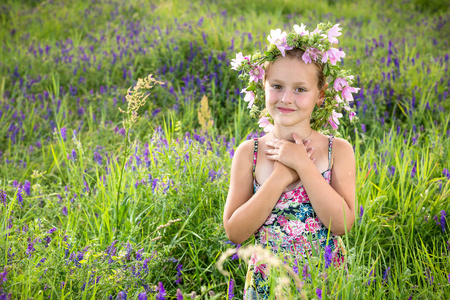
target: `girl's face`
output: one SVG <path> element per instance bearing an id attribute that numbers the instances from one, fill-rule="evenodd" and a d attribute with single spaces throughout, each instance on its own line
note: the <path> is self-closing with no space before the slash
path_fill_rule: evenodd
<path id="1" fill-rule="evenodd" d="M 313 63 L 306 64 L 302 61 L 294 58 L 284 57 L 276 60 L 270 67 L 266 76 L 265 88 L 266 108 L 274 120 L 275 125 L 290 126 L 294 126 L 300 124 L 310 124 L 310 116 L 315 106 L 322 104 L 324 93 L 318 89 L 317 68 Z"/>

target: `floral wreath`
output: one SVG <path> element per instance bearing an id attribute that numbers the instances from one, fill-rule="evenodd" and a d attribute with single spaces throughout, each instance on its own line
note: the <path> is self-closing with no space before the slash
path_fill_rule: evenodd
<path id="1" fill-rule="evenodd" d="M 265 105 L 265 95 L 263 83 L 265 71 L 264 63 L 268 61 L 275 61 L 280 55 L 285 58 L 285 51 L 296 48 L 305 51 L 301 59 L 307 64 L 314 61 L 323 65 L 323 73 L 327 78 L 328 86 L 325 90 L 325 96 L 323 104 L 319 107 L 315 107 L 311 117 L 310 125 L 313 130 L 319 130 L 323 132 L 330 131 L 334 132 L 338 128 L 339 120 L 342 116 L 342 109 L 346 110 L 351 123 L 358 120 L 354 111 L 350 106 L 349 102 L 353 101 L 352 93 L 358 92 L 359 88 L 351 87 L 354 77 L 348 70 L 341 69 L 336 63 L 346 56 L 344 52 L 331 46 L 338 43 L 337 36 L 341 35 L 339 24 L 333 25 L 328 22 L 328 24 L 322 23 L 318 24 L 316 29 L 311 33 L 305 29 L 305 25 L 298 26 L 297 24 L 293 26 L 293 31 L 289 33 L 283 32 L 279 29 L 273 30 L 267 38 L 270 43 L 264 53 L 256 52 L 251 55 L 243 56 L 242 52 L 236 54 L 236 58 L 231 61 L 232 69 L 240 71 L 239 79 L 249 83 L 240 93 L 245 93 L 244 101 L 248 102 L 251 117 L 255 118 L 260 114 Z M 270 132 L 273 128 L 273 121 L 266 111 L 260 117 L 259 126 L 264 128 L 264 132 Z"/>

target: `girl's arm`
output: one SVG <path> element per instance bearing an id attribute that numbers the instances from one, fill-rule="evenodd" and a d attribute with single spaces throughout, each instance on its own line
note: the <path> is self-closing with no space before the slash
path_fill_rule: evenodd
<path id="1" fill-rule="evenodd" d="M 280 143 L 275 155 L 268 155 L 268 159 L 275 159 L 284 164 L 296 170 L 309 197 L 311 203 L 317 215 L 324 225 L 336 235 L 343 235 L 352 228 L 355 218 L 355 159 L 352 146 L 345 140 L 336 137 L 333 142 L 333 161 L 331 179 L 331 185 L 329 185 L 320 173 L 312 161 L 308 159 L 306 149 L 299 140 L 296 144 L 287 142 Z"/>
<path id="2" fill-rule="evenodd" d="M 273 172 L 260 188 L 257 193 L 253 195 L 253 178 L 252 173 L 253 145 L 253 141 L 246 141 L 239 146 L 236 150 L 231 167 L 230 184 L 227 198 L 224 210 L 223 219 L 224 227 L 230 241 L 239 244 L 243 242 L 253 235 L 261 226 L 265 222 L 286 186 L 299 178 L 296 172 L 280 163 L 275 162 Z"/>

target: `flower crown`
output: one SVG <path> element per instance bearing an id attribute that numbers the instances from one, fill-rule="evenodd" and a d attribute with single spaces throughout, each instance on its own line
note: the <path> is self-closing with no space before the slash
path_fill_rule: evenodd
<path id="1" fill-rule="evenodd" d="M 338 128 L 339 120 L 342 116 L 342 109 L 346 110 L 351 123 L 357 121 L 356 115 L 349 102 L 353 101 L 352 93 L 358 92 L 359 88 L 351 87 L 354 77 L 350 75 L 348 70 L 341 69 L 335 62 L 341 62 L 341 58 L 345 57 L 345 53 L 331 46 L 338 43 L 337 36 L 342 35 L 339 25 L 320 23 L 314 31 L 310 33 L 303 24 L 293 26 L 293 31 L 289 33 L 283 32 L 279 29 L 273 30 L 267 38 L 270 43 L 266 51 L 262 54 L 258 52 L 244 57 L 242 52 L 236 54 L 236 58 L 231 60 L 232 69 L 240 71 L 239 79 L 249 83 L 240 93 L 245 93 L 244 101 L 248 102 L 251 117 L 257 117 L 265 105 L 265 95 L 263 83 L 265 71 L 264 63 L 268 61 L 274 61 L 281 56 L 285 58 L 286 50 L 299 49 L 304 51 L 302 59 L 306 64 L 315 62 L 323 65 L 323 73 L 327 78 L 328 86 L 325 90 L 325 96 L 323 104 L 319 107 L 316 106 L 311 116 L 310 126 L 313 130 L 328 131 L 330 125 L 333 132 Z M 273 121 L 267 112 L 260 117 L 259 123 L 266 133 L 273 129 Z"/>

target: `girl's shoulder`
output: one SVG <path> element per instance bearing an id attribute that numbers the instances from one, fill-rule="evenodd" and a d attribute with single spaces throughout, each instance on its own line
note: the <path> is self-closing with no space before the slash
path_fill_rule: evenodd
<path id="1" fill-rule="evenodd" d="M 332 143 L 332 161 L 333 166 L 337 164 L 346 164 L 350 162 L 350 161 L 354 161 L 354 153 L 353 146 L 346 140 L 342 138 L 336 137 L 334 137 Z"/>

